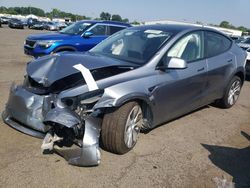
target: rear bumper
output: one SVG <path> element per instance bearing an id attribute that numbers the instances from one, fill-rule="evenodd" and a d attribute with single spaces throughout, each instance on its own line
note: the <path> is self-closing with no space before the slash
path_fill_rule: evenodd
<path id="1" fill-rule="evenodd" d="M 31 93 L 25 89 L 21 86 L 15 86 L 13 85 L 10 90 L 9 98 L 4 112 L 3 111 L 2 117 L 4 122 L 14 128 L 24 133 L 37 137 L 42 138 L 46 132 L 51 128 L 43 123 L 44 116 L 49 110 L 49 96 L 41 96 Z"/>

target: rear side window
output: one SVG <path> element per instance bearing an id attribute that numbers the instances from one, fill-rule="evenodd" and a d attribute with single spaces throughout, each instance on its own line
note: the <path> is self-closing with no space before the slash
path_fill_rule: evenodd
<path id="1" fill-rule="evenodd" d="M 108 26 L 109 30 L 108 35 L 111 35 L 123 29 L 126 29 L 124 27 L 112 26 Z"/>
<path id="2" fill-rule="evenodd" d="M 206 30 L 205 35 L 205 51 L 206 57 L 212 57 L 223 53 L 230 49 L 232 42 L 226 37 L 217 33 L 213 32 L 207 32 Z"/>

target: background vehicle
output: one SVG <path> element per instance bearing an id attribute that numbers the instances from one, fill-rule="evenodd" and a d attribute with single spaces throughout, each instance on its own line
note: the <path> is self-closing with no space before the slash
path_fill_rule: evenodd
<path id="1" fill-rule="evenodd" d="M 120 30 L 124 29 L 131 26 L 128 24 L 123 23 L 108 21 L 80 21 L 75 23 L 56 33 L 49 33 L 32 35 L 28 36 L 25 42 L 24 49 L 25 54 L 37 57 L 63 51 L 86 51 L 90 49 L 103 40 L 109 36 Z M 55 27 L 59 27 L 56 24 Z M 49 23 L 47 27 L 51 24 Z"/>
<path id="2" fill-rule="evenodd" d="M 246 72 L 247 76 L 250 76 L 250 48 L 248 49 L 247 50 L 247 57 L 246 68 Z"/>
<path id="3" fill-rule="evenodd" d="M 49 23 L 45 24 L 45 29 L 51 31 L 58 31 L 59 29 L 58 25 L 54 22 L 47 22 Z"/>
<path id="4" fill-rule="evenodd" d="M 238 44 L 242 49 L 246 50 L 250 48 L 250 37 L 248 38 L 247 38 L 239 43 Z"/>
<path id="5" fill-rule="evenodd" d="M 10 19 L 10 18 L 5 17 L 1 17 L 2 23 L 3 24 L 8 24 Z"/>
<path id="6" fill-rule="evenodd" d="M 245 67 L 246 53 L 228 37 L 217 31 L 202 27 L 175 25 L 153 25 L 128 28 L 113 35 L 87 52 L 83 53 L 64 52 L 54 55 L 42 57 L 35 60 L 27 65 L 27 74 L 22 85 L 11 87 L 9 98 L 3 117 L 4 121 L 11 126 L 28 134 L 41 137 L 46 133 L 42 146 L 43 150 L 53 150 L 54 144 L 70 146 L 75 143 L 81 148 L 81 156 L 72 158 L 68 161 L 73 165 L 88 166 L 100 164 L 99 137 L 100 133 L 104 149 L 114 153 L 123 154 L 131 150 L 136 144 L 140 130 L 151 129 L 158 125 L 188 113 L 203 106 L 214 102 L 224 108 L 230 108 L 235 104 L 239 96 L 245 77 Z"/>
<path id="7" fill-rule="evenodd" d="M 33 18 L 28 18 L 27 23 L 28 28 L 29 28 L 34 25 L 34 24 L 38 22 L 38 20 Z"/>
<path id="8" fill-rule="evenodd" d="M 43 30 L 45 26 L 46 23 L 38 21 L 36 23 L 35 21 L 33 25 L 30 25 L 29 29 L 30 27 L 30 29 Z"/>
<path id="9" fill-rule="evenodd" d="M 10 28 L 24 29 L 24 25 L 22 21 L 18 19 L 12 18 L 14 19 L 10 19 L 8 25 Z"/>
<path id="10" fill-rule="evenodd" d="M 57 22 L 56 24 L 59 30 L 61 30 L 67 27 L 68 25 L 65 23 L 61 22 Z"/>

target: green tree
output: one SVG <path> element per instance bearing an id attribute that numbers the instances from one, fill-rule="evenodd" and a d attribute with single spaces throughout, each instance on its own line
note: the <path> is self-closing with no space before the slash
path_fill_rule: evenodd
<path id="1" fill-rule="evenodd" d="M 130 24 L 135 25 L 140 25 L 140 24 L 138 21 L 134 21 Z"/>
<path id="2" fill-rule="evenodd" d="M 123 20 L 122 18 L 122 22 L 127 23 L 129 23 L 129 19 L 128 18 L 124 18 Z"/>
<path id="3" fill-rule="evenodd" d="M 107 12 L 102 12 L 100 15 L 101 20 L 110 20 L 111 18 L 111 14 Z"/>
<path id="4" fill-rule="evenodd" d="M 121 23 L 122 19 L 121 16 L 117 14 L 113 14 L 115 15 L 112 15 L 112 19 L 110 20 L 115 21 L 120 21 Z"/>
<path id="5" fill-rule="evenodd" d="M 227 28 L 231 28 L 231 26 L 229 22 L 227 21 L 222 21 L 219 26 L 222 27 Z"/>

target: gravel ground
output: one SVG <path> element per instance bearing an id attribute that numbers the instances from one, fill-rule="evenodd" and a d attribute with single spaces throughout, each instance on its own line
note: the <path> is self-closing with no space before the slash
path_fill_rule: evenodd
<path id="1" fill-rule="evenodd" d="M 214 178 L 225 178 L 236 183 L 236 187 L 250 187 L 250 81 L 246 81 L 241 93 L 239 100 L 233 108 L 225 110 L 216 108 L 212 106 L 207 106 L 197 111 L 161 126 L 153 130 L 146 134 L 141 134 L 139 141 L 135 148 L 127 154 L 121 156 L 102 151 L 102 160 L 100 166 L 91 168 L 76 167 L 68 165 L 66 159 L 70 154 L 70 150 L 61 150 L 64 158 L 56 154 L 50 155 L 42 155 L 40 150 L 41 140 L 25 135 L 7 126 L 0 119 L 0 187 L 120 187 L 212 187 L 217 187 Z M 0 101 L 0 110 L 3 111 L 8 97 L 9 88 L 12 81 L 21 82 L 23 79 L 26 63 L 32 59 L 23 54 L 23 42 L 26 36 L 32 33 L 37 33 L 42 31 L 8 29 L 5 25 L 0 31 L 0 86 L 1 90 Z"/>

